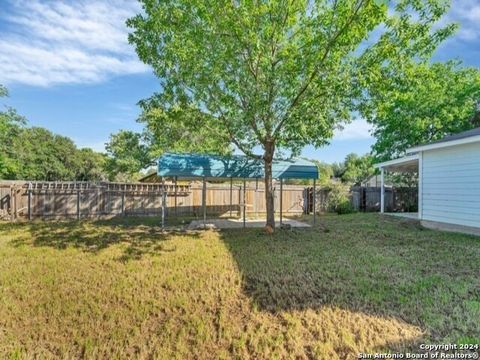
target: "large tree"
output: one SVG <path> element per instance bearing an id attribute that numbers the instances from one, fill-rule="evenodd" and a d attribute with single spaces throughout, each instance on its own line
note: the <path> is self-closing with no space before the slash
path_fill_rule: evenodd
<path id="1" fill-rule="evenodd" d="M 452 61 L 445 63 L 418 63 L 410 62 L 404 63 L 402 67 L 388 66 L 378 70 L 382 80 L 371 84 L 365 93 L 368 99 L 361 108 L 363 116 L 373 125 L 376 142 L 373 147 L 373 152 L 376 158 L 381 161 L 386 160 L 400 156 L 408 147 L 437 140 L 450 133 L 454 133 L 480 126 L 480 117 L 478 111 L 478 103 L 480 99 L 480 71 L 475 68 L 461 67 L 458 62 Z"/>
<path id="2" fill-rule="evenodd" d="M 163 108 L 161 103 L 157 101 L 158 96 L 154 96 L 147 100 L 140 102 L 142 113 L 138 121 L 144 124 L 145 128 L 143 134 L 149 149 L 149 154 L 151 158 L 156 158 L 166 151 L 179 152 L 216 153 L 222 155 L 231 154 L 233 150 L 228 135 L 223 128 L 215 128 L 216 123 L 216 119 L 210 115 L 196 108 L 187 105 L 182 107 L 178 106 L 172 106 L 167 108 Z"/>
<path id="3" fill-rule="evenodd" d="M 366 179 L 375 173 L 375 169 L 373 165 L 373 160 L 372 156 L 368 154 L 362 156 L 352 153 L 347 155 L 344 161 L 344 170 L 341 176 L 342 182 L 349 183 L 357 184 Z"/>
<path id="4" fill-rule="evenodd" d="M 357 98 L 362 92 L 361 85 L 372 79 L 363 76 L 370 64 L 387 62 L 391 58 L 421 58 L 429 55 L 437 43 L 451 31 L 450 25 L 432 32 L 432 26 L 446 10 L 447 6 L 443 0 L 398 0 L 394 8 L 388 9 L 387 1 L 375 0 L 273 0 L 267 1 L 141 0 L 144 12 L 127 21 L 133 31 L 129 38 L 143 62 L 152 66 L 161 83 L 162 92 L 154 99 L 166 109 L 175 106 L 192 106 L 216 119 L 213 130 L 228 134 L 229 140 L 248 156 L 263 161 L 265 170 L 267 225 L 274 227 L 274 216 L 272 182 L 272 161 L 280 149 L 295 156 L 307 143 L 318 147 L 327 143 L 338 125 L 349 120 Z M 369 36 L 375 28 L 382 32 L 378 41 Z M 256 146 L 261 146 L 261 154 L 255 152 Z M 202 127 L 203 123 L 199 121 L 197 127 Z"/>
<path id="5" fill-rule="evenodd" d="M 89 148 L 82 148 L 76 151 L 76 160 L 75 175 L 75 179 L 81 181 L 104 181 L 108 179 L 107 173 L 105 168 L 106 166 L 106 155 L 102 153 L 97 152 Z"/>
<path id="6" fill-rule="evenodd" d="M 2 176 L 7 179 L 18 180 L 70 181 L 76 180 L 83 181 L 98 181 L 106 179 L 104 168 L 104 155 L 89 149 L 78 149 L 70 138 L 52 133 L 47 129 L 40 127 L 21 127 L 11 139 L 9 150 L 4 154 L 9 164 L 13 164 L 8 173 Z"/>
<path id="7" fill-rule="evenodd" d="M 55 181 L 62 180 L 75 180 L 75 171 L 78 165 L 76 155 L 77 149 L 72 140 L 66 137 L 54 134 L 45 128 L 37 127 L 24 127 L 20 132 L 13 140 L 13 146 L 14 152 L 12 159 L 18 164 L 16 172 L 10 177 L 14 179 Z"/>
<path id="8" fill-rule="evenodd" d="M 151 159 L 148 155 L 148 148 L 142 135 L 133 131 L 122 130 L 117 133 L 111 135 L 109 141 L 106 145 L 106 149 L 108 156 L 106 163 L 106 167 L 110 180 L 122 181 L 127 180 L 137 180 L 140 170 L 150 165 Z"/>

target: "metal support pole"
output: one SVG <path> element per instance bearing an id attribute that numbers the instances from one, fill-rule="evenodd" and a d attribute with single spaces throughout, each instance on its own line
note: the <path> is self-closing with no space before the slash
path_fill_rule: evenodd
<path id="1" fill-rule="evenodd" d="M 310 204 L 309 191 L 309 187 L 306 187 L 304 190 L 304 212 L 305 214 L 309 214 Z"/>
<path id="2" fill-rule="evenodd" d="M 315 225 L 316 221 L 316 179 L 314 179 L 313 182 L 313 222 Z"/>
<path id="3" fill-rule="evenodd" d="M 258 183 L 258 178 L 256 178 L 256 183 L 254 192 L 253 197 L 253 204 L 255 216 L 255 218 L 258 218 L 258 206 L 257 201 Z"/>
<path id="4" fill-rule="evenodd" d="M 282 225 L 283 209 L 283 179 L 280 179 L 280 211 L 280 226 Z"/>
<path id="5" fill-rule="evenodd" d="M 31 220 L 32 220 L 32 210 L 31 206 L 32 198 L 32 185 L 33 184 L 29 183 L 28 194 L 28 219 Z"/>
<path id="6" fill-rule="evenodd" d="M 177 182 L 178 178 L 179 177 L 175 176 L 174 181 L 174 208 L 175 216 L 177 216 Z"/>
<path id="7" fill-rule="evenodd" d="M 385 209 L 385 193 L 384 174 L 384 169 L 382 166 L 381 171 L 381 188 L 380 203 L 381 203 L 380 207 L 381 213 L 384 213 Z"/>
<path id="8" fill-rule="evenodd" d="M 80 218 L 80 190 L 77 190 L 77 220 L 81 219 Z"/>
<path id="9" fill-rule="evenodd" d="M 206 179 L 207 178 L 203 177 L 203 181 L 202 196 L 202 203 L 203 215 L 203 219 L 204 229 L 206 229 Z"/>
<path id="10" fill-rule="evenodd" d="M 165 190 L 163 190 L 162 193 L 162 229 L 166 228 L 165 227 L 166 208 L 166 195 L 167 195 Z"/>
<path id="11" fill-rule="evenodd" d="M 232 195 L 233 189 L 233 178 L 230 178 L 230 217 L 232 217 L 233 198 L 233 193 Z"/>
<path id="12" fill-rule="evenodd" d="M 243 183 L 243 226 L 245 229 L 246 225 L 246 181 L 244 178 Z"/>
<path id="13" fill-rule="evenodd" d="M 165 225 L 165 198 L 166 200 L 165 183 L 163 176 L 162 179 L 162 190 L 161 197 L 162 195 L 161 204 L 161 224 L 162 230 L 164 229 Z"/>

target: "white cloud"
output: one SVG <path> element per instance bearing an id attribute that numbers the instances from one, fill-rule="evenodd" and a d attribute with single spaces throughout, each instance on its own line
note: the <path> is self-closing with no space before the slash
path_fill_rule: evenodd
<path id="1" fill-rule="evenodd" d="M 477 0 L 453 0 L 450 10 L 446 16 L 445 22 L 457 22 L 460 26 L 457 36 L 461 39 L 467 41 L 476 41 L 480 35 L 480 2 Z"/>
<path id="2" fill-rule="evenodd" d="M 352 122 L 346 125 L 341 129 L 336 129 L 333 140 L 344 140 L 363 139 L 372 138 L 372 135 L 370 133 L 372 126 L 368 124 L 366 120 L 362 119 L 357 119 Z"/>
<path id="3" fill-rule="evenodd" d="M 128 44 L 127 37 L 128 30 L 125 24 L 126 19 L 140 11 L 138 2 L 129 0 L 84 0 L 72 2 L 60 1 L 21 0 L 15 2 L 9 1 L 9 6 L 12 10 L 7 13 L 0 14 L 0 20 L 12 30 L 5 32 L 0 39 L 0 83 L 12 83 L 16 82 L 42 86 L 47 86 L 64 83 L 95 83 L 116 75 L 148 72 L 147 67 L 139 61 L 132 46 Z"/>

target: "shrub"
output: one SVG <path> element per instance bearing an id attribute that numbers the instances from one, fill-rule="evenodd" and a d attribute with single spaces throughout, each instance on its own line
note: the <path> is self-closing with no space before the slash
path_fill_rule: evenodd
<path id="1" fill-rule="evenodd" d="M 335 212 L 339 214 L 346 214 L 355 212 L 350 200 L 350 194 L 349 187 L 343 184 L 339 183 L 334 183 L 330 185 L 330 187 L 327 202 L 327 210 L 331 212 Z"/>
<path id="2" fill-rule="evenodd" d="M 355 210 L 350 200 L 346 200 L 337 205 L 336 209 L 335 210 L 339 215 L 346 214 L 354 213 L 355 211 Z"/>

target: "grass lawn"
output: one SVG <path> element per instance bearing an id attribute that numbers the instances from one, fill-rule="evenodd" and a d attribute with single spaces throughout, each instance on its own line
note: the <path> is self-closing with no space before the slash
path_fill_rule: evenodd
<path id="1" fill-rule="evenodd" d="M 480 342 L 480 238 L 421 229 L 416 223 L 374 214 L 320 216 L 320 224 L 313 228 L 276 231 L 275 235 L 265 235 L 258 229 L 162 234 L 154 218 L 71 222 L 0 223 L 0 358 L 222 358 L 290 358 L 355 359 L 358 352 L 412 349 L 418 343 Z"/>

